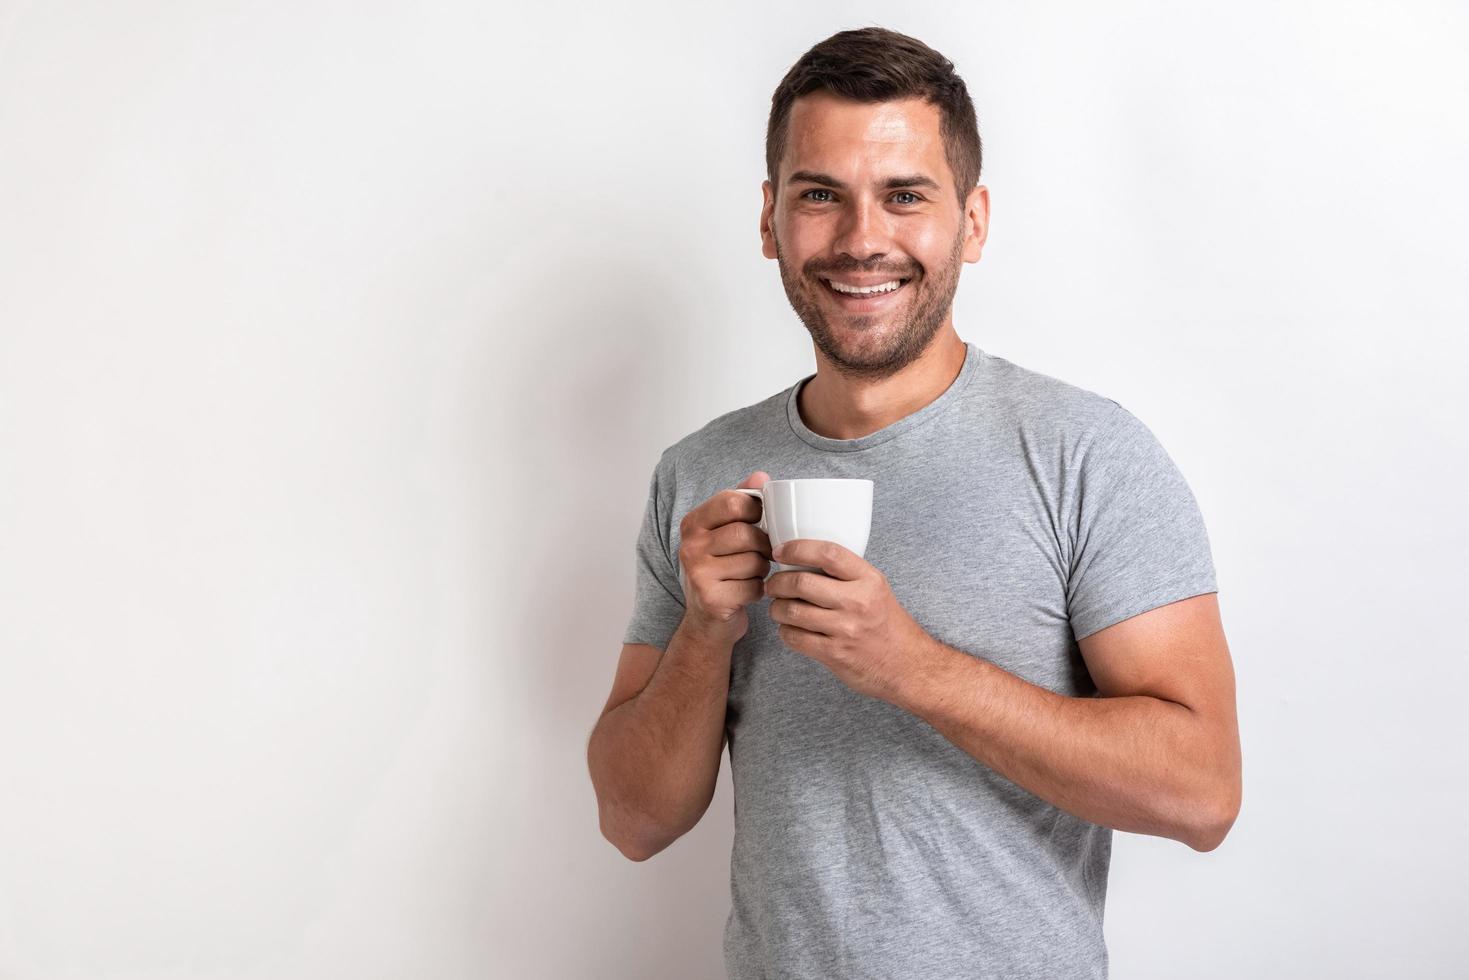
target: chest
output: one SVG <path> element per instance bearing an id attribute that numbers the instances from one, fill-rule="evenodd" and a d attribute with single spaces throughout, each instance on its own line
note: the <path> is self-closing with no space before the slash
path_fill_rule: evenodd
<path id="1" fill-rule="evenodd" d="M 1040 497 L 976 492 L 938 500 L 933 497 L 882 493 L 875 488 L 873 526 L 864 558 L 885 575 L 896 599 L 928 634 L 948 646 L 986 660 L 1034 684 L 1071 696 L 1088 696 L 1095 690 L 1075 643 L 1066 610 L 1065 544 Z M 889 718 L 892 707 L 851 691 L 820 663 L 785 646 L 770 615 L 769 597 L 749 606 L 750 628 L 733 650 L 727 723 L 733 739 L 749 725 L 764 733 L 809 734 L 835 739 L 858 734 L 878 717 Z"/>

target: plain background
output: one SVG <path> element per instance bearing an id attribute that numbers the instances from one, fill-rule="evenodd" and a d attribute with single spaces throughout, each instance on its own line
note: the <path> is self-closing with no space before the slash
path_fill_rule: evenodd
<path id="1" fill-rule="evenodd" d="M 926 5 L 748 4 L 721 14 L 684 6 L 150 2 L 0 4 L 0 977 L 226 980 L 720 977 L 733 810 L 726 766 L 713 807 L 695 830 L 647 863 L 632 864 L 600 837 L 584 744 L 609 690 L 632 595 L 633 541 L 660 450 L 713 417 L 776 393 L 815 369 L 810 344 L 757 240 L 765 119 L 774 85 L 807 47 L 838 30 L 876 23 L 918 36 L 957 62 L 979 110 L 994 223 L 982 263 L 964 268 L 955 314 L 959 334 L 989 352 L 1116 399 L 1151 426 L 1191 483 L 1209 526 L 1237 677 L 1245 779 L 1243 812 L 1225 844 L 1207 855 L 1167 839 L 1116 834 L 1106 924 L 1115 978 L 1448 977 L 1466 973 L 1464 552 L 1466 257 L 1469 27 L 1462 4 L 1334 3 Z"/>

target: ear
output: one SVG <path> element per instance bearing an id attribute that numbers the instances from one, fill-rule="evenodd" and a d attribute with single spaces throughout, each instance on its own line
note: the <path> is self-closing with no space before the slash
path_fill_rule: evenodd
<path id="1" fill-rule="evenodd" d="M 773 217 L 775 198 L 772 183 L 767 179 L 762 184 L 763 203 L 760 220 L 760 233 L 762 241 L 762 254 L 769 259 L 774 259 L 778 257 L 775 247 L 775 241 L 770 228 Z"/>
<path id="2" fill-rule="evenodd" d="M 988 188 L 979 184 L 967 197 L 964 218 L 966 233 L 962 254 L 963 262 L 972 263 L 980 260 L 982 250 L 987 238 L 989 219 L 989 201 Z"/>

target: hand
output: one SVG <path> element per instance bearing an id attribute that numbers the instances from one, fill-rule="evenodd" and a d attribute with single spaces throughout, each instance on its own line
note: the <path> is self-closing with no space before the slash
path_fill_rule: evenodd
<path id="1" fill-rule="evenodd" d="M 902 677 L 909 675 L 932 647 L 933 640 L 895 598 L 884 575 L 857 554 L 834 542 L 811 539 L 796 539 L 784 543 L 776 557 L 782 563 L 816 566 L 827 574 L 805 571 L 779 571 L 765 582 L 765 594 L 776 597 L 770 607 L 771 618 L 779 624 L 778 635 L 788 647 L 822 663 L 854 691 L 891 702 Z"/>
<path id="2" fill-rule="evenodd" d="M 679 554 L 680 578 L 686 602 L 685 620 L 710 635 L 731 643 L 742 637 L 748 629 L 747 604 L 760 600 L 762 581 L 769 571 L 770 544 L 768 536 L 753 523 L 760 519 L 762 503 L 749 495 L 724 489 L 688 512 L 681 521 Z M 759 488 L 771 478 L 764 471 L 754 471 L 739 487 Z"/>

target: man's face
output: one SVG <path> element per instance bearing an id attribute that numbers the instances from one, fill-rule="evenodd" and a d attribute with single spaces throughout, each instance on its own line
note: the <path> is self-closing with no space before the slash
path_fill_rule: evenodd
<path id="1" fill-rule="evenodd" d="M 765 180 L 761 228 L 764 256 L 777 259 L 787 296 L 821 352 L 845 375 L 873 379 L 888 377 L 917 358 L 949 320 L 962 262 L 978 262 L 987 231 L 988 199 L 985 187 L 972 188 L 962 211 L 944 151 L 939 108 L 917 99 L 864 105 L 820 92 L 796 99 L 789 116 L 785 154 L 778 171 L 779 193 Z M 861 296 L 842 291 L 897 282 L 896 290 Z"/>

